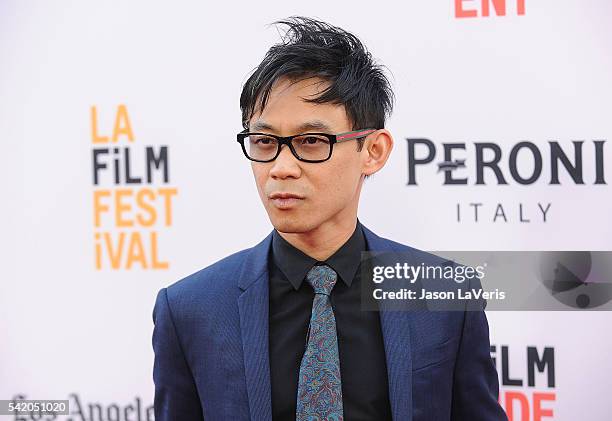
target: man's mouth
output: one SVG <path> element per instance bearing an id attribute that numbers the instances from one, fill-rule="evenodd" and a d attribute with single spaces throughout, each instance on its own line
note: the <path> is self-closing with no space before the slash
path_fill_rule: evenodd
<path id="1" fill-rule="evenodd" d="M 290 209 L 300 204 L 305 198 L 295 193 L 285 192 L 274 192 L 268 196 L 269 199 L 274 206 L 279 209 Z"/>

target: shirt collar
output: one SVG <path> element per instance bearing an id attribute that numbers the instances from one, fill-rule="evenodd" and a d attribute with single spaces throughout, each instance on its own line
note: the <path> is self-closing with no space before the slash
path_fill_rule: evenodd
<path id="1" fill-rule="evenodd" d="M 359 267 L 361 259 L 361 252 L 366 250 L 366 243 L 361 224 L 357 219 L 355 230 L 351 236 L 334 254 L 324 261 L 321 262 L 307 255 L 289 243 L 280 235 L 276 229 L 273 231 L 272 248 L 273 259 L 275 264 L 287 278 L 293 286 L 295 290 L 299 289 L 309 270 L 316 264 L 326 264 L 335 270 L 339 277 L 349 288 Z"/>

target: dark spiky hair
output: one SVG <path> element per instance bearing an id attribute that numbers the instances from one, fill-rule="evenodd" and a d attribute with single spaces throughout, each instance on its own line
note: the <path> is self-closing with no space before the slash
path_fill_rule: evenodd
<path id="1" fill-rule="evenodd" d="M 371 55 L 356 36 L 340 28 L 312 18 L 294 16 L 274 23 L 286 27 L 286 31 L 281 35 L 282 42 L 271 47 L 260 64 L 250 76 L 243 87 L 240 99 L 243 127 L 247 129 L 250 120 L 256 109 L 264 109 L 274 83 L 281 78 L 287 78 L 296 81 L 312 77 L 317 77 L 329 82 L 329 86 L 316 97 L 305 101 L 316 103 L 334 103 L 344 105 L 354 130 L 366 128 L 384 128 L 386 118 L 391 112 L 394 98 L 389 82 L 381 66 L 375 63 Z"/>

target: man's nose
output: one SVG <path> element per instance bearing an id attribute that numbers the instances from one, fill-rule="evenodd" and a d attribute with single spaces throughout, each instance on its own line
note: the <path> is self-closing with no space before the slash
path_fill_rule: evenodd
<path id="1" fill-rule="evenodd" d="M 291 177 L 294 178 L 298 178 L 301 173 L 301 169 L 299 165 L 299 162 L 287 145 L 282 145 L 280 155 L 273 161 L 273 165 L 270 171 L 270 176 L 273 178 L 277 178 L 282 179 Z"/>

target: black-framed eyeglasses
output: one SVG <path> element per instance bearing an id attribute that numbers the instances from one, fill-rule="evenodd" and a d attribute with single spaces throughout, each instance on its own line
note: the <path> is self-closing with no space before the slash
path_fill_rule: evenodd
<path id="1" fill-rule="evenodd" d="M 361 129 L 361 130 L 346 132 L 338 134 L 314 133 L 307 133 L 284 137 L 265 133 L 251 132 L 243 131 L 237 135 L 237 140 L 241 145 L 245 156 L 250 160 L 258 162 L 270 162 L 276 159 L 280 153 L 283 144 L 287 145 L 295 157 L 302 162 L 317 163 L 330 159 L 333 149 L 333 144 L 363 138 L 377 130 L 375 129 Z"/>

